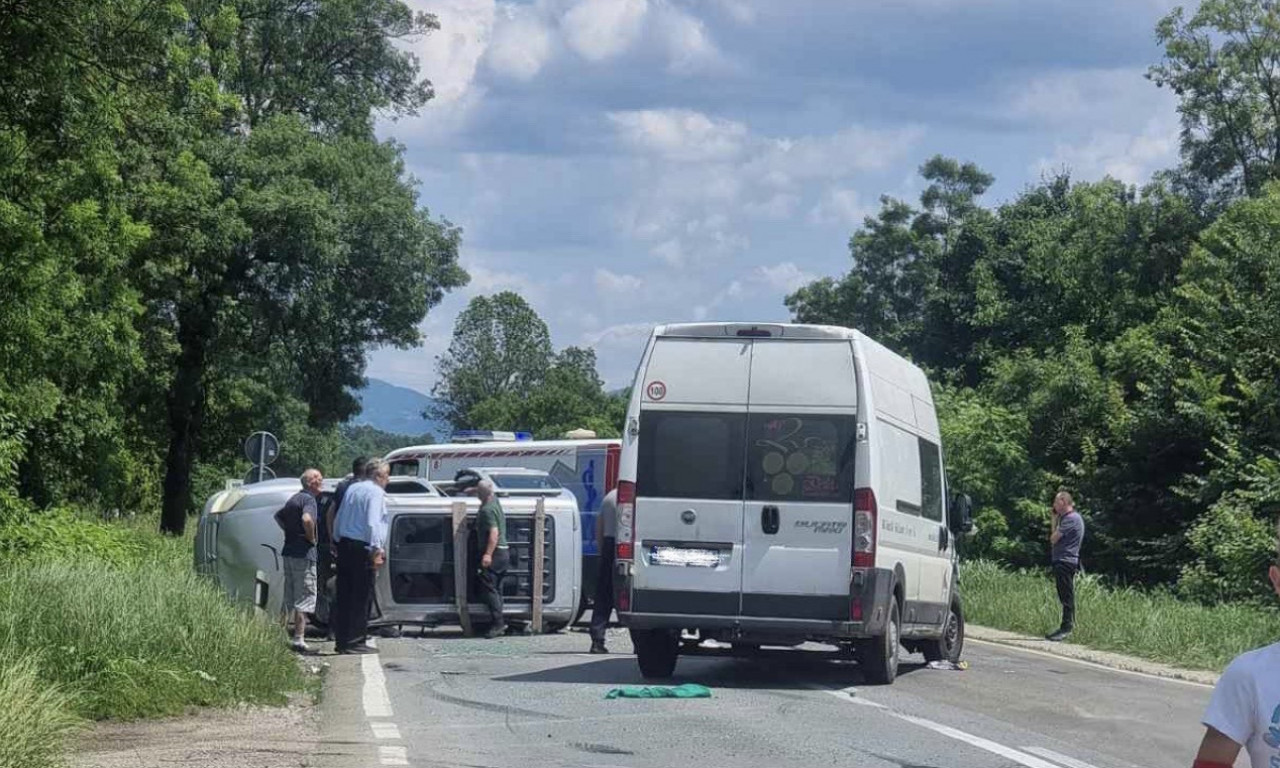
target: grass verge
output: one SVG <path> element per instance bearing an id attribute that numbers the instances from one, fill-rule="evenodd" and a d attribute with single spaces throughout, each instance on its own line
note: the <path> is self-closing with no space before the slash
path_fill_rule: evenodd
<path id="1" fill-rule="evenodd" d="M 1076 582 L 1077 618 L 1070 642 L 1100 650 L 1113 651 L 1189 669 L 1220 671 L 1239 653 L 1276 642 L 1280 637 L 1280 611 L 1233 604 L 1205 606 L 1176 599 L 1172 595 L 1105 586 L 1097 577 L 1082 574 Z M 961 577 L 967 622 L 1039 636 L 1057 628 L 1060 618 L 1060 605 L 1050 576 L 1032 572 L 1010 572 L 991 562 L 975 561 L 962 564 Z"/>
<path id="2" fill-rule="evenodd" d="M 164 537 L 155 532 L 154 521 L 107 523 L 63 517 L 41 547 L 24 551 L 0 564 L 0 768 L 56 765 L 70 734 L 86 719 L 129 719 L 180 714 L 193 706 L 285 703 L 287 693 L 314 688 L 289 650 L 277 624 L 229 602 L 218 588 L 192 573 L 191 537 Z M 68 549 L 48 546 L 49 540 L 77 542 Z M 86 530 L 63 530 L 78 525 Z"/>

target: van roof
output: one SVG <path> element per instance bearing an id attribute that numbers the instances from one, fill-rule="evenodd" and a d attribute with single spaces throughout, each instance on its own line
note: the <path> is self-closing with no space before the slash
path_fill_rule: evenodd
<path id="1" fill-rule="evenodd" d="M 659 337 L 711 338 L 764 336 L 767 331 L 769 337 L 799 339 L 855 339 L 862 335 L 857 330 L 835 326 L 765 322 L 717 322 L 713 323 L 693 323 L 673 324 L 657 326 L 652 335 Z"/>

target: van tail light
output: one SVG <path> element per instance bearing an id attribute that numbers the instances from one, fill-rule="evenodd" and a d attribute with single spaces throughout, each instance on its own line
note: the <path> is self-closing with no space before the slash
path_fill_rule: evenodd
<path id="1" fill-rule="evenodd" d="M 850 607 L 850 620 L 854 622 L 861 622 L 863 619 L 863 606 L 861 597 L 855 597 L 851 600 Z"/>
<path id="2" fill-rule="evenodd" d="M 634 482 L 620 481 L 617 488 L 617 526 L 616 559 L 630 561 L 634 558 L 635 512 L 635 486 Z"/>
<path id="3" fill-rule="evenodd" d="M 855 489 L 854 500 L 853 554 L 853 567 L 858 568 L 872 568 L 875 564 L 877 520 L 877 504 L 873 490 L 869 488 Z"/>
<path id="4" fill-rule="evenodd" d="M 606 451 L 605 488 L 606 493 L 613 491 L 617 487 L 619 474 L 621 454 L 621 445 L 609 445 Z"/>

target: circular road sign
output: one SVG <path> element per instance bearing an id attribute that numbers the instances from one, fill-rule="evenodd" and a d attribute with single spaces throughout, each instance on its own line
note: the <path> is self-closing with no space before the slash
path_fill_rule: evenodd
<path id="1" fill-rule="evenodd" d="M 262 431 L 252 434 L 246 441 L 244 447 L 246 459 L 255 464 L 269 465 L 276 459 L 279 453 L 279 440 L 269 432 Z"/>
<path id="2" fill-rule="evenodd" d="M 245 474 L 244 483 L 247 485 L 259 482 L 258 472 L 261 470 L 262 475 L 261 480 L 271 480 L 276 478 L 274 471 L 265 466 L 254 466 Z"/>

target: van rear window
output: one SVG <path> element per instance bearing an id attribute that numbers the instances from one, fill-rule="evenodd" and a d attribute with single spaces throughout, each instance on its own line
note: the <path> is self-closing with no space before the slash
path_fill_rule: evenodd
<path id="1" fill-rule="evenodd" d="M 854 456 L 856 441 L 856 417 L 819 414 L 751 414 L 748 424 L 747 494 L 748 500 L 838 503 L 851 503 L 854 483 Z"/>
<path id="2" fill-rule="evenodd" d="M 745 414 L 678 411 L 643 411 L 641 415 L 637 479 L 637 495 L 641 497 L 742 500 Z"/>

